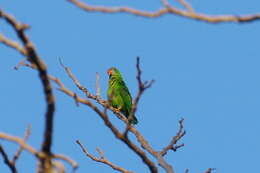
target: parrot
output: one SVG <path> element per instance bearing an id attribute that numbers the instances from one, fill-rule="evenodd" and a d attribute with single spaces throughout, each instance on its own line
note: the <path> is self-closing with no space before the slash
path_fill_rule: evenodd
<path id="1" fill-rule="evenodd" d="M 130 124 L 136 124 L 139 122 L 138 121 L 134 114 L 131 118 L 130 116 L 132 107 L 132 98 L 130 93 L 118 69 L 114 67 L 112 67 L 107 70 L 107 73 L 109 77 L 108 88 L 107 92 L 107 96 L 109 104 L 123 114 L 128 120 Z"/>

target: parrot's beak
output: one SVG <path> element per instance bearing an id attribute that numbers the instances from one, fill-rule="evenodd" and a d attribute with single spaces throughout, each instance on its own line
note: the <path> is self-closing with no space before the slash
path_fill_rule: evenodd
<path id="1" fill-rule="evenodd" d="M 107 73 L 110 77 L 112 74 L 112 69 L 109 69 L 107 72 Z"/>

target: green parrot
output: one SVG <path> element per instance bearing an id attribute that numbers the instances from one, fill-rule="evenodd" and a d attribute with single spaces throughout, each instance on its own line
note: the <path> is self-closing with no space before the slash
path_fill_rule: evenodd
<path id="1" fill-rule="evenodd" d="M 109 68 L 107 72 L 109 76 L 109 86 L 107 91 L 107 95 L 110 105 L 115 108 L 123 114 L 128 118 L 128 121 L 132 124 L 137 124 L 138 122 L 137 118 L 133 115 L 133 117 L 130 117 L 129 118 L 132 107 L 132 99 L 128 89 L 120 73 L 116 68 L 112 67 L 110 68 Z"/>

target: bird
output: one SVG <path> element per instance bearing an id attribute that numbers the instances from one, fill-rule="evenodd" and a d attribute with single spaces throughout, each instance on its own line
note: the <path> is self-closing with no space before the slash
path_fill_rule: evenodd
<path id="1" fill-rule="evenodd" d="M 130 115 L 132 110 L 132 98 L 130 93 L 125 83 L 121 74 L 117 68 L 113 67 L 112 67 L 107 70 L 107 73 L 109 77 L 108 87 L 107 94 L 109 104 L 118 111 L 122 113 L 128 120 L 129 123 L 134 125 L 138 123 L 138 121 L 135 115 Z"/>

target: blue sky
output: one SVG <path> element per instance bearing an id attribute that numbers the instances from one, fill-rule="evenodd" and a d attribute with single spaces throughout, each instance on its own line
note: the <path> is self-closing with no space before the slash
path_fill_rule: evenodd
<path id="1" fill-rule="evenodd" d="M 125 14 L 116 14 L 86 13 L 75 7 L 64 0 L 54 1 L 12 1 L 2 0 L 0 4 L 1 8 L 14 16 L 20 21 L 29 24 L 32 28 L 26 32 L 35 45 L 41 58 L 46 62 L 50 74 L 55 76 L 62 80 L 67 87 L 83 96 L 72 83 L 59 64 L 58 58 L 62 58 L 65 64 L 69 66 L 83 85 L 93 92 L 95 91 L 95 73 L 99 71 L 102 97 L 106 99 L 107 79 L 106 70 L 112 66 L 118 67 L 123 75 L 131 93 L 135 96 L 137 89 L 135 62 L 136 56 L 140 56 L 144 79 L 152 79 L 156 81 L 152 88 L 146 91 L 141 100 L 137 113 L 139 123 L 136 127 L 148 140 L 155 149 L 160 149 L 166 145 L 178 129 L 178 121 L 182 116 L 185 120 L 186 135 L 182 141 L 186 145 L 177 152 L 169 152 L 166 157 L 167 161 L 173 165 L 177 173 L 181 173 L 187 168 L 192 172 L 203 172 L 210 167 L 218 168 L 216 172 L 226 173 L 233 172 L 254 172 L 258 169 L 260 150 L 259 127 L 260 79 L 260 61 L 259 40 L 260 22 L 242 24 L 231 23 L 223 24 L 209 24 L 171 15 L 167 15 L 156 19 L 148 19 Z M 119 141 L 117 141 L 98 116 L 90 109 L 84 106 L 76 107 L 74 101 L 59 91 L 55 90 L 57 109 L 55 116 L 55 122 L 53 152 L 66 154 L 81 164 L 77 173 L 90 172 L 116 172 L 107 166 L 92 161 L 83 154 L 74 141 L 78 138 L 87 147 L 90 153 L 97 155 L 95 148 L 100 147 L 110 161 L 134 172 L 149 172 L 137 156 Z M 21 55 L 6 46 L 0 45 L 1 66 L 0 73 L 1 83 L 0 88 L 1 102 L 1 112 L 0 131 L 19 136 L 23 136 L 26 126 L 32 123 L 32 132 L 28 143 L 39 149 L 42 141 L 45 106 L 44 98 L 41 85 L 36 72 L 30 69 L 22 68 L 18 71 L 12 69 L 22 59 Z M 197 11 L 212 14 L 247 14 L 259 12 L 260 2 L 256 0 L 242 1 L 200 1 L 189 1 Z M 159 0 L 151 0 L 148 7 L 148 1 L 98 1 L 90 0 L 88 3 L 108 5 L 127 5 L 137 8 L 148 10 L 154 10 L 160 7 Z M 19 172 L 33 172 L 37 161 L 29 154 L 24 152 L 17 164 Z M 17 39 L 12 29 L 1 20 L 0 25 L 0 32 L 13 39 Z M 6 141 L 0 141 L 9 153 L 13 153 L 17 146 Z M 111 120 L 122 129 L 123 124 L 110 113 Z M 7 167 L 0 158 L 0 172 L 9 172 Z"/>

